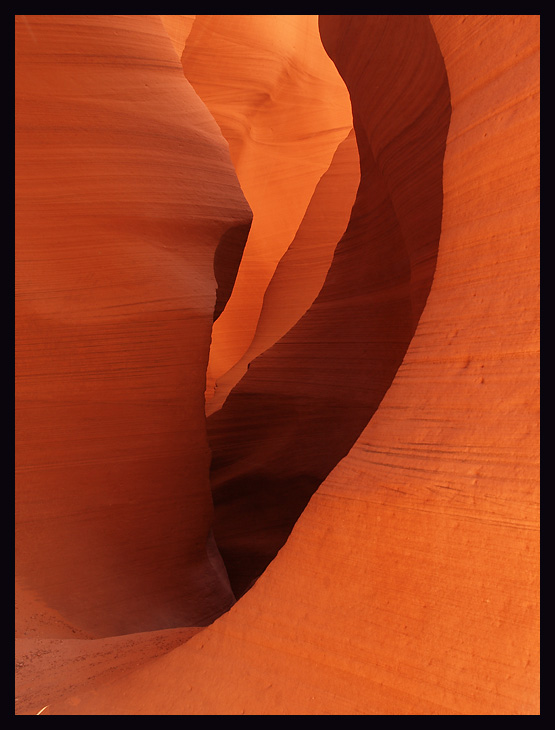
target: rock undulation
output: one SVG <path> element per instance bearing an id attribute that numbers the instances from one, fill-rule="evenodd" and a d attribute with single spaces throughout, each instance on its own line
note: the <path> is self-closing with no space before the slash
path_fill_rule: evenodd
<path id="1" fill-rule="evenodd" d="M 168 36 L 158 16 L 21 16 L 16 19 L 16 369 L 17 508 L 16 523 L 17 575 L 25 589 L 34 591 L 73 625 L 99 636 L 209 623 L 235 601 L 212 534 L 212 503 L 207 473 L 210 457 L 205 428 L 203 390 L 215 304 L 214 258 L 233 231 L 233 248 L 244 245 L 251 214 L 239 187 L 221 131 L 186 79 Z"/>
<path id="2" fill-rule="evenodd" d="M 231 390 L 242 378 L 253 360 L 272 346 L 295 325 L 308 310 L 323 286 L 337 244 L 347 227 L 360 181 L 359 157 L 354 130 L 352 130 L 338 147 L 329 168 L 319 180 L 294 239 L 280 260 L 264 294 L 263 302 L 254 337 L 248 349 L 236 365 L 218 379 L 216 393 L 207 403 L 207 415 L 211 415 L 221 408 Z"/>
<path id="3" fill-rule="evenodd" d="M 242 188 L 253 212 L 253 222 L 230 300 L 213 329 L 207 380 L 207 404 L 223 375 L 227 378 L 224 387 L 227 391 L 237 382 L 228 371 L 242 358 L 254 337 L 266 289 L 281 258 L 295 237 L 317 183 L 328 168 L 337 148 L 352 128 L 352 114 L 347 89 L 321 44 L 317 16 L 301 15 L 223 16 L 197 16 L 187 38 L 181 58 L 185 75 L 215 118 L 229 144 L 230 154 Z"/>
<path id="4" fill-rule="evenodd" d="M 442 166 L 450 114 L 449 90 L 444 64 L 430 21 L 426 16 L 397 19 L 368 16 L 349 26 L 349 46 L 336 51 L 336 33 L 349 21 L 322 22 L 323 42 L 351 91 L 354 123 L 360 158 L 360 183 L 347 229 L 336 248 L 333 261 L 319 295 L 301 320 L 274 345 L 251 363 L 247 373 L 229 396 L 221 409 L 207 420 L 213 456 L 211 472 L 215 506 L 215 535 L 237 596 L 241 594 L 277 554 L 314 491 L 352 446 L 373 415 L 399 367 L 415 329 L 433 277 L 442 216 Z M 372 50 L 384 43 L 389 52 L 382 56 Z M 378 102 L 375 89 L 382 90 Z"/>

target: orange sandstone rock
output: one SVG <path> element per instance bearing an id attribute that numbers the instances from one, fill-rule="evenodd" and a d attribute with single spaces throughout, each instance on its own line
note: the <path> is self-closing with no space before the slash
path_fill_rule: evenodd
<path id="1" fill-rule="evenodd" d="M 207 400 L 211 399 L 213 383 L 242 357 L 254 336 L 265 291 L 279 261 L 293 240 L 319 179 L 327 169 L 337 148 L 353 125 L 348 93 L 335 67 L 321 46 L 316 15 L 225 16 L 197 16 L 186 41 L 182 62 L 185 75 L 213 115 L 227 140 L 240 184 L 253 212 L 253 222 L 230 302 L 213 329 L 208 376 Z"/>
<path id="2" fill-rule="evenodd" d="M 403 360 L 372 418 L 347 455 L 320 485 L 280 552 L 257 582 L 229 611 L 187 643 L 95 687 L 93 692 L 73 691 L 66 700 L 53 703 L 41 714 L 323 714 L 539 714 L 539 16 L 431 16 L 430 22 L 446 67 L 452 110 L 443 166 L 441 231 L 432 286 L 426 299 L 430 261 L 407 248 L 411 318 L 406 328 L 415 327 Z M 419 47 L 430 27 L 418 16 L 333 16 L 321 18 L 322 36 L 332 58 L 345 75 L 354 107 L 362 170 L 368 176 L 372 136 L 362 135 L 371 116 L 377 121 L 374 140 L 398 121 L 387 99 L 395 100 L 394 88 L 410 88 L 403 100 L 409 109 L 424 101 L 425 86 L 408 82 L 406 70 L 397 69 L 389 86 L 365 84 L 367 69 L 391 58 L 398 30 L 406 56 Z M 407 221 L 421 212 L 410 207 L 402 150 L 386 144 L 377 161 L 389 165 L 397 186 L 387 192 L 406 202 Z M 341 392 L 368 397 L 357 373 Z M 360 266 L 360 256 L 351 256 L 352 267 Z M 425 303 L 419 322 L 415 308 Z"/>
<path id="3" fill-rule="evenodd" d="M 347 44 L 334 60 L 351 91 L 355 129 L 359 149 L 361 180 L 347 230 L 337 246 L 327 278 L 315 302 L 301 320 L 271 348 L 257 358 L 221 408 L 208 419 L 208 432 L 213 455 L 211 472 L 215 507 L 215 536 L 236 594 L 241 595 L 281 548 L 313 492 L 350 449 L 375 412 L 405 354 L 432 281 L 442 216 L 442 164 L 450 112 L 447 76 L 436 39 L 428 17 L 369 17 L 356 19 Z M 348 21 L 324 24 L 323 40 L 334 58 L 335 33 Z M 388 48 L 387 54 L 379 56 L 380 43 Z"/>
<path id="4" fill-rule="evenodd" d="M 15 661 L 16 665 L 16 714 L 21 715 L 36 715 L 40 709 L 62 699 L 69 693 L 91 689 L 123 674 L 131 672 L 139 665 L 182 645 L 203 629 L 198 627 L 185 627 L 95 639 L 71 638 L 20 638 L 16 643 Z"/>
<path id="5" fill-rule="evenodd" d="M 210 457 L 205 432 L 203 392 L 215 298 L 214 255 L 231 230 L 249 225 L 250 213 L 232 168 L 226 143 L 213 119 L 186 79 L 165 29 L 157 16 L 20 16 L 16 18 L 16 564 L 20 582 L 75 627 L 100 636 L 211 622 L 234 602 L 227 576 L 211 533 L 213 511 L 207 474 Z"/>
<path id="6" fill-rule="evenodd" d="M 178 58 L 181 59 L 187 39 L 190 33 L 196 17 L 195 15 L 160 15 L 161 20 L 175 49 Z"/>
<path id="7" fill-rule="evenodd" d="M 288 332 L 308 309 L 321 289 L 330 265 L 336 245 L 347 227 L 360 179 L 358 152 L 354 130 L 348 136 L 338 147 L 330 166 L 317 185 L 302 222 L 293 241 L 281 259 L 264 295 L 263 303 L 254 338 L 246 352 L 236 365 L 219 378 L 214 396 L 207 404 L 207 416 L 220 409 L 231 390 L 246 372 L 250 363 Z"/>

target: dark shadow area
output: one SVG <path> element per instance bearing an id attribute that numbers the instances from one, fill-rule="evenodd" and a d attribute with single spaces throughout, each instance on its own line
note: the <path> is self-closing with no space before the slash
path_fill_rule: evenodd
<path id="1" fill-rule="evenodd" d="M 361 180 L 348 228 L 338 244 L 324 286 L 310 309 L 280 341 L 252 362 L 247 373 L 230 394 L 222 409 L 208 418 L 208 433 L 213 455 L 211 474 L 215 513 L 214 533 L 236 596 L 242 595 L 276 555 L 314 492 L 340 460 L 345 457 L 374 414 L 394 378 L 412 338 L 432 284 L 441 229 L 443 160 L 450 117 L 450 94 L 443 60 L 428 16 L 320 16 L 322 42 L 349 88 L 360 158 Z"/>
<path id="2" fill-rule="evenodd" d="M 233 289 L 246 242 L 250 231 L 252 216 L 251 221 L 230 227 L 221 238 L 217 247 L 214 257 L 214 274 L 217 282 L 216 301 L 214 312 L 214 322 L 221 315 L 228 301 Z"/>

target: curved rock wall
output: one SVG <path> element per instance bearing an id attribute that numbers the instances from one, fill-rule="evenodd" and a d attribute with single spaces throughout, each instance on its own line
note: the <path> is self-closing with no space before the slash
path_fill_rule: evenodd
<path id="1" fill-rule="evenodd" d="M 17 573 L 23 585 L 77 626 L 100 636 L 181 625 L 205 625 L 234 602 L 225 571 L 211 535 L 212 505 L 207 474 L 210 456 L 206 438 L 203 393 L 215 300 L 214 253 L 230 230 L 249 225 L 251 214 L 240 189 L 220 130 L 186 79 L 164 27 L 157 16 L 20 16 L 16 21 L 16 345 Z"/>
<path id="2" fill-rule="evenodd" d="M 219 378 L 214 396 L 207 403 L 207 416 L 220 409 L 232 389 L 242 378 L 253 360 L 267 350 L 289 331 L 308 310 L 321 289 L 329 269 L 336 246 L 347 227 L 360 180 L 360 167 L 355 133 L 352 129 L 349 134 L 338 147 L 329 168 L 318 182 L 305 214 L 293 241 L 280 260 L 264 294 L 262 307 L 253 340 L 242 358 L 226 373 Z"/>
<path id="3" fill-rule="evenodd" d="M 321 24 L 323 40 L 352 93 L 354 122 L 360 157 L 361 180 L 347 230 L 338 244 L 325 283 L 310 310 L 277 344 L 256 359 L 219 411 L 207 420 L 212 453 L 212 483 L 215 507 L 215 535 L 237 596 L 242 594 L 276 554 L 316 488 L 347 453 L 372 416 L 396 373 L 412 336 L 433 277 L 442 213 L 442 165 L 450 113 L 449 92 L 444 64 L 428 16 L 350 18 L 343 16 Z M 337 48 L 338 40 L 348 33 L 349 43 Z M 389 51 L 383 56 L 378 51 L 384 45 Z"/>
<path id="4" fill-rule="evenodd" d="M 287 472 L 299 452 L 284 413 L 283 394 L 291 391 L 298 398 L 334 383 L 342 413 L 361 412 L 357 441 L 317 489 L 279 553 L 251 589 L 220 619 L 171 651 L 179 635 L 171 632 L 98 640 L 33 645 L 45 667 L 56 667 L 57 686 L 36 676 L 33 695 L 22 714 L 342 715 L 539 714 L 539 16 L 339 16 L 320 17 L 322 40 L 350 89 L 363 177 L 350 225 L 337 249 L 325 287 L 309 311 L 288 334 L 256 360 L 230 398 L 256 403 L 255 375 L 261 387 L 279 394 L 270 417 L 243 447 L 243 459 L 224 467 L 247 475 L 256 471 L 253 457 Z M 417 144 L 411 159 L 408 131 L 434 136 L 443 115 L 420 115 L 446 92 L 428 96 L 440 60 L 445 67 L 452 110 L 439 185 L 444 194 L 440 222 L 421 201 L 439 188 L 414 185 L 419 169 L 431 169 Z M 47 346 L 50 359 L 64 341 L 49 319 L 40 330 L 38 314 L 60 294 L 52 284 L 52 264 L 40 279 L 34 257 L 25 253 L 17 271 L 28 310 L 18 309 L 18 335 L 38 332 L 33 365 Z M 27 532 L 19 560 L 32 549 L 39 508 L 56 517 L 58 505 L 73 504 L 75 491 L 52 481 L 53 468 L 36 469 L 39 437 L 34 435 L 32 452 L 22 438 L 19 454 L 33 454 L 22 471 L 45 485 L 19 529 Z M 374 319 L 360 317 L 349 299 L 358 278 L 374 287 L 376 307 L 382 291 L 398 304 L 380 311 L 396 330 L 384 329 L 384 368 L 349 344 L 378 331 Z M 47 163 L 37 169 L 27 161 L 17 196 L 27 203 L 18 228 L 31 252 L 38 250 L 42 228 L 49 237 L 52 223 L 30 226 L 41 207 L 34 191 L 58 191 Z M 38 376 L 29 369 L 24 376 L 35 386 L 21 411 L 29 414 L 23 433 L 32 435 L 35 418 L 44 441 L 52 414 L 56 434 L 60 389 L 54 392 L 40 420 Z M 20 119 L 32 119 L 35 94 L 50 120 L 43 82 L 29 90 L 33 74 L 27 64 L 38 50 L 30 41 L 20 59 Z M 392 224 L 381 231 L 392 247 L 380 248 L 381 236 L 356 244 L 357 235 L 372 229 L 364 215 L 372 179 L 386 182 L 376 187 L 375 210 L 393 209 Z M 324 322 L 337 316 L 337 335 L 321 353 L 318 372 L 307 358 L 306 322 Z M 114 32 L 107 47 L 121 34 L 139 48 L 135 29 L 148 27 L 150 53 L 157 23 L 133 18 L 125 32 L 122 19 L 102 23 Z M 203 323 L 212 320 L 216 283 L 212 274 L 203 280 Z M 234 437 L 238 416 L 229 419 L 229 452 L 219 430 L 220 463 L 241 453 Z M 352 367 L 334 382 L 332 362 L 342 340 Z M 184 200 L 197 193 L 201 160 L 177 179 L 194 181 Z M 75 685 L 73 668 L 82 664 L 95 668 L 89 683 Z M 216 208 L 223 171 L 220 163 L 209 178 Z M 44 530 L 57 552 L 50 559 L 57 581 L 65 554 Z M 319 412 L 341 440 L 345 421 L 331 422 L 329 405 Z M 210 259 L 229 227 L 228 222 L 210 238 Z M 253 561 L 252 525 L 246 524 L 245 554 Z M 304 368 L 316 376 L 295 391 L 295 381 Z M 261 552 L 277 537 L 266 520 Z M 68 581 L 46 595 L 67 601 Z M 237 201 L 232 224 L 244 224 L 244 203 Z M 318 464 L 322 449 L 306 450 L 308 464 Z M 26 131 L 39 153 L 44 154 L 38 132 Z M 169 28 L 165 48 L 184 40 Z M 187 362 L 197 389 L 200 375 L 191 358 Z M 151 244 L 144 258 L 161 270 Z M 439 245 L 432 244 L 431 231 L 441 222 Z M 223 203 L 237 187 L 232 182 L 221 194 Z M 189 421 L 198 430 L 200 403 Z M 180 269 L 190 284 L 191 260 Z M 423 52 L 416 67 L 409 64 L 415 50 Z M 84 133 L 73 117 L 69 133 Z M 198 521 L 198 512 L 191 510 L 181 519 Z M 211 519 L 199 524 L 204 541 Z M 316 436 L 326 431 L 315 414 Z M 129 371 L 119 387 L 133 387 Z M 252 405 L 252 417 L 261 425 L 261 413 Z M 231 524 L 240 525 L 230 500 Z M 57 35 L 57 47 L 67 47 L 68 39 Z M 170 379 L 167 390 L 184 395 Z M 48 665 L 45 651 L 59 651 Z M 91 525 L 101 512 L 87 511 Z M 40 261 L 50 261 L 51 242 Z M 54 23 L 43 15 L 38 27 Z M 110 671 L 101 679 L 99 663 Z M 45 68 L 43 56 L 33 70 Z M 393 70 L 388 61 L 399 52 Z"/>
<path id="5" fill-rule="evenodd" d="M 327 169 L 337 148 L 352 128 L 352 116 L 348 93 L 335 67 L 321 46 L 316 15 L 199 16 L 194 21 L 181 58 L 185 75 L 215 118 L 229 144 L 231 156 L 243 191 L 253 212 L 253 223 L 229 304 L 214 327 L 207 378 L 207 402 L 212 398 L 214 385 L 244 354 L 254 336 L 265 291 L 280 259 L 293 240 L 318 181 Z"/>

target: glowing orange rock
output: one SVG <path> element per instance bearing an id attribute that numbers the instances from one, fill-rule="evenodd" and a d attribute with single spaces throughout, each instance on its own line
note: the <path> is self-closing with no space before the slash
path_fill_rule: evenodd
<path id="1" fill-rule="evenodd" d="M 196 16 L 181 58 L 185 75 L 214 116 L 229 144 L 231 156 L 243 191 L 253 212 L 253 222 L 233 292 L 225 311 L 214 326 L 207 379 L 207 399 L 211 399 L 213 384 L 244 355 L 254 335 L 266 288 L 280 259 L 293 240 L 318 181 L 327 169 L 337 148 L 353 125 L 348 93 L 336 69 L 321 46 L 316 15 L 224 16 Z"/>
<path id="2" fill-rule="evenodd" d="M 348 136 L 338 147 L 330 166 L 317 185 L 302 222 L 293 241 L 281 259 L 265 292 L 262 308 L 253 340 L 245 353 L 235 366 L 218 379 L 217 389 L 212 399 L 207 402 L 207 416 L 221 408 L 231 389 L 236 385 L 246 372 L 250 363 L 289 331 L 307 311 L 322 287 L 332 259 L 335 248 L 347 226 L 360 179 L 358 152 L 354 131 L 352 129 Z"/>
<path id="3" fill-rule="evenodd" d="M 179 59 L 181 59 L 187 39 L 190 33 L 196 17 L 195 15 L 161 15 L 160 18 L 171 40 Z"/>
<path id="4" fill-rule="evenodd" d="M 253 587 L 228 612 L 187 643 L 133 670 L 124 666 L 94 692 L 68 691 L 69 697 L 48 707 L 42 714 L 539 714 L 539 16 L 431 16 L 430 22 L 447 70 L 452 110 L 443 168 L 443 209 L 437 261 L 429 294 L 425 285 L 431 263 L 422 256 L 411 259 L 411 313 L 426 302 L 404 357 L 376 412 L 347 455 L 319 487 L 277 556 Z M 374 119 L 376 134 L 389 134 L 400 121 L 387 100 L 395 101 L 395 88 L 411 90 L 402 97 L 409 110 L 423 102 L 423 87 L 394 67 L 391 86 L 368 88 L 366 69 L 386 62 L 402 39 L 405 54 L 428 49 L 430 27 L 421 16 L 325 16 L 320 20 L 324 44 L 345 78 L 358 115 L 354 122 L 358 131 Z M 411 163 L 396 145 L 385 145 L 381 155 L 399 177 L 390 192 L 403 196 L 412 178 L 404 176 Z M 366 398 L 357 373 L 343 390 Z M 423 53 L 418 61 L 426 70 L 433 54 Z M 368 173 L 368 155 L 361 155 L 363 176 Z M 407 215 L 419 216 L 406 198 Z M 372 141 L 359 137 L 362 150 Z"/>

